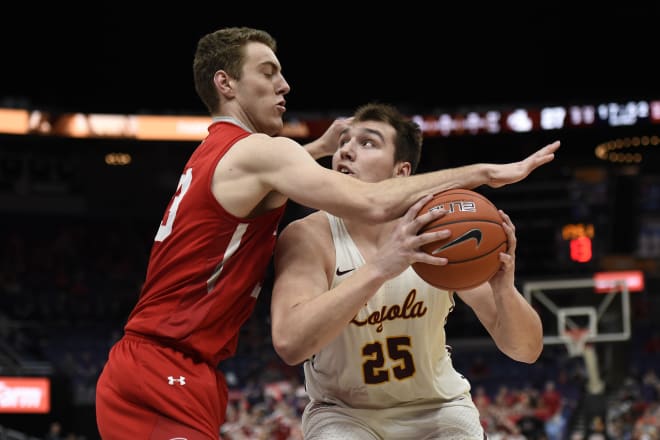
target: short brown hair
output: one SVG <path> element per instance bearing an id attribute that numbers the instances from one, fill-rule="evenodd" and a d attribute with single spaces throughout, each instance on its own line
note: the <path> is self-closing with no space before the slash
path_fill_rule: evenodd
<path id="1" fill-rule="evenodd" d="M 421 129 L 418 124 L 402 114 L 392 105 L 380 103 L 369 103 L 359 107 L 354 114 L 354 122 L 367 121 L 376 121 L 383 122 L 393 127 L 396 133 L 394 141 L 395 145 L 394 162 L 409 162 L 411 165 L 411 174 L 415 172 L 419 164 L 423 139 Z"/>
<path id="2" fill-rule="evenodd" d="M 214 75 L 219 70 L 223 70 L 236 79 L 241 79 L 245 53 L 244 48 L 249 42 L 261 42 L 275 52 L 277 47 L 275 39 L 266 31 L 245 27 L 231 27 L 218 30 L 201 37 L 197 44 L 193 62 L 194 83 L 196 92 L 208 110 L 212 114 L 218 110 L 219 98 L 213 82 Z"/>

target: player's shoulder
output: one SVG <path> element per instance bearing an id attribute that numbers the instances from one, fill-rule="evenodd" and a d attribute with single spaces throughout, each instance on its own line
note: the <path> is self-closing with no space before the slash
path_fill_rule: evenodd
<path id="1" fill-rule="evenodd" d="M 285 165 L 292 163 L 298 163 L 302 157 L 306 160 L 308 155 L 305 150 L 298 143 L 291 139 L 284 137 L 274 137 L 261 133 L 253 133 L 236 142 L 232 156 L 237 160 L 245 164 L 248 169 L 255 171 L 262 169 L 270 170 L 279 169 Z"/>
<path id="2" fill-rule="evenodd" d="M 266 134 L 260 133 L 252 133 L 236 141 L 232 148 L 226 153 L 224 161 L 229 166 L 240 168 L 252 173 L 257 173 L 261 171 L 271 171 L 275 169 L 279 169 L 290 161 L 292 156 L 300 150 L 305 151 L 299 147 L 295 148 L 291 146 L 299 145 L 294 141 L 283 137 L 272 137 Z"/>
<path id="3" fill-rule="evenodd" d="M 281 136 L 272 136 L 262 133 L 252 133 L 237 142 L 243 145 L 247 145 L 251 146 L 255 148 L 266 147 L 270 148 L 274 146 L 293 146 L 297 147 L 301 145 L 295 141 L 287 137 Z"/>
<path id="4" fill-rule="evenodd" d="M 308 264 L 316 264 L 321 260 L 325 261 L 335 255 L 329 251 L 333 249 L 332 235 L 330 229 L 328 220 L 324 212 L 318 211 L 304 217 L 292 221 L 281 231 L 276 244 L 276 254 L 279 256 L 288 256 L 284 258 L 295 258 L 302 259 Z"/>
<path id="5" fill-rule="evenodd" d="M 285 239 L 289 238 L 313 240 L 323 237 L 324 235 L 328 235 L 330 230 L 327 215 L 322 211 L 316 211 L 310 214 L 292 221 L 285 226 L 281 234 L 281 238 Z"/>

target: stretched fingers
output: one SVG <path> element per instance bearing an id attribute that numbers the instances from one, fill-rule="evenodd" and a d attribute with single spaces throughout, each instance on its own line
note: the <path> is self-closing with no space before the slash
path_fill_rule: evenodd
<path id="1" fill-rule="evenodd" d="M 536 168 L 553 160 L 555 156 L 554 154 L 560 146 L 560 141 L 556 141 L 552 143 L 547 145 L 536 152 L 529 157 L 532 163 L 530 165 L 532 169 Z"/>

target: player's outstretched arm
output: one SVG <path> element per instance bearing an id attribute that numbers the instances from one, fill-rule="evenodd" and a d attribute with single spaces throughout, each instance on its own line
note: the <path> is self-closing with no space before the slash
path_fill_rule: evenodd
<path id="1" fill-rule="evenodd" d="M 560 142 L 548 145 L 521 161 L 507 164 L 482 163 L 440 170 L 406 177 L 391 178 L 375 183 L 365 182 L 321 166 L 295 141 L 282 137 L 272 138 L 262 134 L 254 134 L 237 142 L 237 146 L 218 163 L 213 183 L 214 193 L 221 204 L 231 213 L 240 217 L 248 215 L 263 202 L 264 196 L 274 192 L 291 199 L 304 206 L 327 211 L 339 217 L 358 218 L 364 221 L 375 222 L 389 221 L 399 217 L 411 206 L 423 196 L 454 188 L 472 189 L 482 185 L 497 187 L 522 180 L 535 169 L 553 159 Z"/>
<path id="2" fill-rule="evenodd" d="M 370 198 L 382 208 L 386 218 L 391 218 L 394 210 L 394 216 L 401 214 L 402 209 L 411 205 L 417 199 L 428 193 L 436 193 L 456 188 L 473 189 L 482 185 L 486 185 L 496 188 L 523 180 L 533 171 L 539 167 L 552 161 L 560 144 L 558 140 L 538 150 L 521 161 L 504 164 L 481 163 L 419 174 L 402 178 L 387 179 L 376 183 L 366 190 L 375 189 L 375 192 L 370 194 Z"/>

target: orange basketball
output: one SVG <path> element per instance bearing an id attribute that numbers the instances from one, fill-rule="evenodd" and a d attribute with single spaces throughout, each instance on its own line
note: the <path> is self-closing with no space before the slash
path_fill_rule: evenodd
<path id="1" fill-rule="evenodd" d="M 422 249 L 429 254 L 447 258 L 448 265 L 439 266 L 422 263 L 414 263 L 412 267 L 420 277 L 430 284 L 438 288 L 452 291 L 473 288 L 489 280 L 500 268 L 499 252 L 506 252 L 508 246 L 506 234 L 502 226 L 503 220 L 494 204 L 481 194 L 467 189 L 453 189 L 439 193 L 421 209 L 418 215 L 422 215 L 432 209 L 443 209 L 449 212 L 446 215 L 426 225 L 420 232 L 443 229 L 449 229 L 452 233 L 449 238 L 424 245 Z"/>

